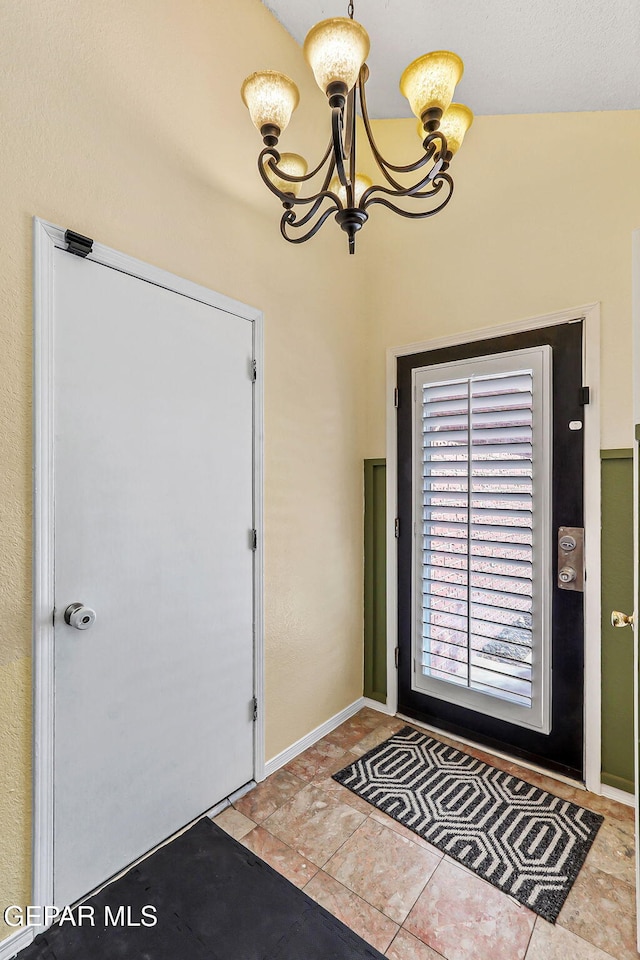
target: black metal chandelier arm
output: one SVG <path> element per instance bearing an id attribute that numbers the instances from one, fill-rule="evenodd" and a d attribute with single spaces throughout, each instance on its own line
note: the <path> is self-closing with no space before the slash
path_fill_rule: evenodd
<path id="1" fill-rule="evenodd" d="M 319 172 L 326 163 L 332 152 L 333 146 L 333 137 L 329 143 L 325 152 L 320 162 L 314 169 L 303 176 L 295 176 L 282 171 L 277 165 L 281 158 L 279 152 L 273 148 L 267 147 L 261 153 L 261 158 L 269 156 L 268 166 L 276 173 L 278 177 L 286 181 L 294 183 L 298 182 L 300 183 L 309 181 Z"/>
<path id="2" fill-rule="evenodd" d="M 310 230 L 304 235 L 297 237 L 292 237 L 287 234 L 287 227 L 291 227 L 295 228 L 302 225 L 302 221 L 296 223 L 296 216 L 293 210 L 288 210 L 282 215 L 280 226 L 281 233 L 285 240 L 291 243 L 298 244 L 302 243 L 314 237 L 329 217 L 336 212 L 336 207 L 332 205 L 325 210 Z"/>
<path id="3" fill-rule="evenodd" d="M 300 177 L 295 176 L 288 174 L 280 169 L 277 164 L 280 159 L 279 153 L 273 147 L 268 147 L 262 150 L 258 158 L 258 169 L 264 183 L 271 191 L 282 200 L 291 200 L 291 195 L 282 193 L 275 185 L 267 173 L 265 167 L 268 167 L 278 178 L 288 182 L 295 183 L 307 182 L 318 173 L 329 157 L 332 149 L 332 143 L 331 143 L 320 165 L 310 174 Z M 299 202 L 307 202 L 304 199 Z M 329 168 L 332 169 L 332 163 Z"/>
<path id="4" fill-rule="evenodd" d="M 440 192 L 444 182 L 449 183 L 451 191 L 453 188 L 453 181 L 449 173 L 438 171 L 435 173 L 432 171 L 423 179 L 411 187 L 392 190 L 382 186 L 374 185 L 368 188 L 361 197 L 360 206 L 366 208 L 368 199 L 373 193 L 380 192 L 395 197 L 428 198 Z M 423 190 L 431 182 L 433 189 L 429 190 Z"/>
<path id="5" fill-rule="evenodd" d="M 314 204 L 317 201 L 329 197 L 339 204 L 338 210 L 341 208 L 339 198 L 325 188 L 308 197 L 296 197 L 293 193 L 283 192 L 274 185 L 266 173 L 263 159 L 266 155 L 271 153 L 272 148 L 267 148 L 261 152 L 258 161 L 258 169 L 263 181 L 270 191 L 284 203 L 288 204 L 289 206 Z"/>
<path id="6" fill-rule="evenodd" d="M 297 229 L 307 224 L 315 215 L 320 208 L 325 199 L 330 199 L 335 205 L 335 211 L 343 209 L 342 204 L 337 196 L 333 193 L 327 190 L 322 193 L 315 201 L 312 207 L 304 216 L 299 219 L 289 221 L 291 226 Z"/>
<path id="7" fill-rule="evenodd" d="M 447 142 L 445 136 L 438 130 L 425 137 L 425 153 L 417 160 L 411 164 L 403 165 L 392 164 L 384 158 L 376 144 L 367 109 L 364 77 L 361 71 L 359 82 L 359 90 L 363 121 L 368 141 L 377 164 L 384 176 L 393 186 L 397 187 L 397 183 L 390 175 L 388 171 L 393 171 L 399 173 L 409 173 L 417 171 L 433 158 L 438 149 L 443 156 L 447 149 Z M 434 141 L 440 140 L 439 147 Z"/>
<path id="8" fill-rule="evenodd" d="M 332 144 L 336 170 L 340 183 L 346 188 L 348 184 L 344 163 L 346 158 L 344 150 L 343 131 L 343 111 L 341 107 L 332 107 Z"/>
<path id="9" fill-rule="evenodd" d="M 367 206 L 378 204 L 382 205 L 405 218 L 410 219 L 422 219 L 427 218 L 436 214 L 443 210 L 449 202 L 453 194 L 453 181 L 451 181 L 449 191 L 443 200 L 435 207 L 426 211 L 407 211 L 401 208 L 382 197 L 370 197 L 367 203 Z"/>

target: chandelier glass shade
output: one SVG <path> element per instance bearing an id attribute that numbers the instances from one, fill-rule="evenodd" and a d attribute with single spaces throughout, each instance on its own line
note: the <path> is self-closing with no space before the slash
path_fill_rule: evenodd
<path id="1" fill-rule="evenodd" d="M 431 217 L 443 209 L 452 197 L 453 181 L 448 168 L 474 118 L 470 108 L 452 101 L 455 88 L 464 73 L 462 59 L 448 51 L 431 52 L 411 62 L 402 75 L 399 87 L 419 121 L 418 128 L 423 153 L 412 163 L 399 165 L 386 161 L 377 147 L 367 109 L 365 87 L 369 74 L 366 62 L 371 43 L 364 27 L 353 19 L 353 3 L 349 3 L 349 16 L 323 20 L 310 29 L 304 43 L 304 54 L 331 110 L 331 138 L 322 160 L 310 171 L 306 159 L 294 153 L 280 153 L 276 147 L 300 100 L 296 84 L 284 74 L 274 71 L 255 72 L 243 82 L 241 94 L 253 122 L 263 139 L 264 147 L 258 158 L 258 170 L 267 188 L 278 197 L 284 208 L 280 226 L 283 238 L 296 245 L 313 237 L 331 215 L 347 235 L 350 254 L 355 252 L 355 236 L 368 220 L 370 208 L 377 203 L 410 220 Z M 357 111 L 361 114 L 369 150 L 383 180 L 378 185 L 357 169 Z M 419 204 L 416 210 L 406 206 L 414 201 Z"/>

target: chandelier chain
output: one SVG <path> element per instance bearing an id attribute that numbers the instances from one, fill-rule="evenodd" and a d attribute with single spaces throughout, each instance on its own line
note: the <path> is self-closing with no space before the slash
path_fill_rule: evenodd
<path id="1" fill-rule="evenodd" d="M 354 18 L 354 5 L 353 0 L 350 0 L 349 4 L 348 5 L 348 14 L 349 18 L 353 20 Z"/>

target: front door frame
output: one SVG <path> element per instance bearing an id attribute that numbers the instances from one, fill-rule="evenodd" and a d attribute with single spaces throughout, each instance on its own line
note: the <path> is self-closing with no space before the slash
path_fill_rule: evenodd
<path id="1" fill-rule="evenodd" d="M 34 356 L 33 379 L 34 396 L 33 591 L 33 708 L 34 724 L 33 751 L 32 904 L 53 905 L 54 699 L 54 520 L 53 339 L 54 323 L 53 268 L 55 248 L 68 249 L 64 230 L 34 216 Z M 257 544 L 254 556 L 254 692 L 257 702 L 257 719 L 254 726 L 254 779 L 258 782 L 265 778 L 263 539 L 263 438 L 264 434 L 263 339 L 263 313 L 258 310 L 96 242 L 87 258 L 183 296 L 206 304 L 253 323 L 253 350 L 256 363 L 253 408 L 253 444 L 254 526 L 257 532 Z"/>
<path id="2" fill-rule="evenodd" d="M 601 632 L 600 561 L 601 491 L 600 460 L 600 303 L 593 303 L 572 309 L 550 314 L 391 348 L 387 349 L 387 407 L 386 430 L 387 485 L 386 498 L 387 532 L 387 710 L 392 714 L 397 713 L 398 673 L 396 665 L 397 629 L 397 542 L 395 536 L 395 519 L 397 515 L 397 423 L 395 401 L 397 358 L 457 345 L 519 333 L 564 323 L 580 318 L 584 321 L 583 352 L 584 384 L 590 387 L 590 403 L 584 407 L 584 458 L 585 566 L 591 586 L 585 585 L 585 723 L 584 768 L 586 789 L 601 794 Z"/>

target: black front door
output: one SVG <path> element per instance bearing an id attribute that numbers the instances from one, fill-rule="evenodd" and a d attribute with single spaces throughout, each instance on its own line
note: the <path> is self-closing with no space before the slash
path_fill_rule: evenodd
<path id="1" fill-rule="evenodd" d="M 397 363 L 398 407 L 398 548 L 399 712 L 581 780 L 583 776 L 584 636 L 583 592 L 558 586 L 558 530 L 562 527 L 583 528 L 583 442 L 582 320 L 399 358 Z"/>

